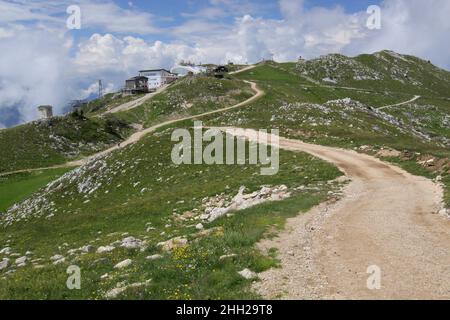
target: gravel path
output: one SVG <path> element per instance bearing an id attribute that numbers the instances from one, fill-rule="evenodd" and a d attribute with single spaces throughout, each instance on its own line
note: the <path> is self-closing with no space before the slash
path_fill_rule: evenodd
<path id="1" fill-rule="evenodd" d="M 261 281 L 254 284 L 256 290 L 265 298 L 302 299 L 450 299 L 450 221 L 437 213 L 442 207 L 442 190 L 439 185 L 425 178 L 414 176 L 395 166 L 383 162 L 376 158 L 349 150 L 309 144 L 296 140 L 280 138 L 280 147 L 288 150 L 305 152 L 332 163 L 341 169 L 351 181 L 344 189 L 342 200 L 320 204 L 308 212 L 288 220 L 285 230 L 275 239 L 262 241 L 258 246 L 264 251 L 273 248 L 278 248 L 278 256 L 281 261 L 281 268 L 274 268 L 260 274 Z M 381 271 L 381 288 L 373 290 L 367 289 L 367 281 L 370 275 L 367 271 L 369 266 L 378 266 Z M 237 134 L 255 140 L 255 130 Z"/>

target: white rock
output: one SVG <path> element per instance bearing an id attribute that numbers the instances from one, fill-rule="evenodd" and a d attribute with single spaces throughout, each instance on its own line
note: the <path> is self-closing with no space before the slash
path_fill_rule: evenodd
<path id="1" fill-rule="evenodd" d="M 11 251 L 11 248 L 10 247 L 7 247 L 3 248 L 1 251 L 0 249 L 0 254 L 2 254 L 9 255 Z"/>
<path id="2" fill-rule="evenodd" d="M 246 269 L 243 270 L 237 273 L 241 274 L 240 275 L 246 279 L 254 279 L 258 277 L 256 273 L 246 268 Z"/>
<path id="3" fill-rule="evenodd" d="M 112 289 L 105 294 L 105 298 L 109 299 L 113 299 L 120 295 L 122 293 L 128 288 L 126 287 L 120 287 Z"/>
<path id="4" fill-rule="evenodd" d="M 236 254 L 229 254 L 227 255 L 223 255 L 219 257 L 219 260 L 222 261 L 226 259 L 233 258 L 237 256 Z"/>
<path id="5" fill-rule="evenodd" d="M 204 228 L 203 224 L 200 223 L 196 225 L 195 228 L 199 230 L 203 229 Z"/>
<path id="6" fill-rule="evenodd" d="M 29 259 L 25 256 L 23 256 L 21 257 L 16 259 L 15 262 L 18 265 L 25 264 L 28 260 Z"/>
<path id="7" fill-rule="evenodd" d="M 185 238 L 181 237 L 176 237 L 166 241 L 158 243 L 157 246 L 161 247 L 163 251 L 170 251 L 178 247 L 185 246 L 188 242 L 189 241 Z"/>
<path id="8" fill-rule="evenodd" d="M 65 257 L 61 255 L 55 255 L 51 257 L 50 256 L 50 260 L 52 260 L 54 265 L 60 264 L 64 262 L 65 262 Z"/>
<path id="9" fill-rule="evenodd" d="M 94 246 L 90 245 L 87 245 L 82 247 L 81 246 L 80 251 L 88 253 L 94 252 L 95 250 Z"/>
<path id="10" fill-rule="evenodd" d="M 125 283 L 118 283 L 115 288 L 109 291 L 105 294 L 105 297 L 108 299 L 113 299 L 120 295 L 121 294 L 129 288 L 137 288 L 146 286 L 152 281 L 150 280 L 146 280 L 148 281 L 138 283 L 134 283 L 129 285 L 125 285 Z"/>
<path id="11" fill-rule="evenodd" d="M 7 258 L 3 258 L 0 262 L 0 271 L 7 268 L 9 265 L 9 259 Z"/>
<path id="12" fill-rule="evenodd" d="M 65 258 L 63 257 L 64 258 L 54 261 L 53 264 L 56 265 L 60 264 L 64 262 L 65 262 Z"/>
<path id="13" fill-rule="evenodd" d="M 163 256 L 159 254 L 153 254 L 155 255 L 147 256 L 146 259 L 149 260 L 154 260 L 161 259 Z"/>
<path id="14" fill-rule="evenodd" d="M 50 256 L 50 260 L 55 261 L 61 260 L 65 258 L 61 255 L 57 255 L 59 254 L 55 255 L 51 257 Z"/>
<path id="15" fill-rule="evenodd" d="M 127 237 L 122 240 L 121 247 L 123 247 L 127 249 L 140 249 L 144 247 L 144 243 L 142 240 L 134 238 L 135 237 Z"/>
<path id="16" fill-rule="evenodd" d="M 109 245 L 107 246 L 100 246 L 97 250 L 96 252 L 99 253 L 103 253 L 110 252 L 116 249 L 115 248 L 115 247 Z"/>
<path id="17" fill-rule="evenodd" d="M 120 269 L 125 268 L 131 265 L 132 264 L 132 260 L 131 259 L 127 259 L 125 260 L 120 262 L 113 267 L 116 269 Z"/>

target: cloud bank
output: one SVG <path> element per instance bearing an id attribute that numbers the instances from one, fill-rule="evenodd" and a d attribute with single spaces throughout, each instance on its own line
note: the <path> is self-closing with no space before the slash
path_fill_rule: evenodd
<path id="1" fill-rule="evenodd" d="M 156 25 L 157 17 L 154 13 L 143 12 L 134 6 L 125 9 L 110 1 L 87 2 L 81 1 L 83 27 L 93 31 L 86 37 L 75 39 L 75 33 L 60 27 L 65 24 L 64 15 L 67 3 L 63 1 L 56 5 L 42 1 L 16 2 L 0 0 L 0 126 L 9 126 L 36 119 L 36 106 L 40 104 L 52 104 L 58 113 L 69 100 L 84 97 L 95 91 L 96 80 L 101 78 L 109 90 L 118 90 L 123 84 L 124 79 L 135 74 L 139 69 L 162 67 L 169 68 L 181 59 L 199 62 L 223 63 L 230 61 L 237 63 L 252 63 L 272 57 L 278 61 L 292 61 L 301 56 L 309 58 L 334 52 L 352 55 L 389 49 L 426 58 L 443 67 L 450 68 L 450 43 L 447 38 L 450 31 L 450 20 L 447 16 L 450 11 L 450 2 L 445 0 L 385 0 L 382 4 L 382 27 L 379 31 L 366 28 L 367 12 L 348 13 L 340 6 L 306 8 L 303 0 L 281 0 L 275 4 L 281 14 L 280 18 L 266 18 L 255 10 L 257 6 L 230 0 L 211 0 L 209 6 L 202 9 L 203 14 L 184 14 L 185 20 L 178 25 L 163 28 Z M 146 35 L 152 35 L 157 38 L 159 33 L 171 36 L 171 41 L 150 41 Z M 221 18 L 224 13 L 236 12 L 226 23 Z"/>

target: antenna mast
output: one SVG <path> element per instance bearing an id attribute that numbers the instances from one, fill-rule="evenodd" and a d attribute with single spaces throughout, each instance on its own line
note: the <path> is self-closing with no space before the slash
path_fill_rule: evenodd
<path id="1" fill-rule="evenodd" d="M 98 98 L 102 98 L 103 96 L 103 87 L 102 80 L 98 80 Z"/>

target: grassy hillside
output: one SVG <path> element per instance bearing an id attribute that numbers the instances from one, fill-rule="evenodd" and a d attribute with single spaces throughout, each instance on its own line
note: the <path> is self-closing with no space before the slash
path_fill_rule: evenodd
<path id="1" fill-rule="evenodd" d="M 0 173 L 23 169 L 40 168 L 64 163 L 71 160 L 103 150 L 108 146 L 122 140 L 122 136 L 126 135 L 130 129 L 127 124 L 112 117 L 102 119 L 88 118 L 73 114 L 61 117 L 56 117 L 43 121 L 36 121 L 0 131 L 0 148 L 2 152 L 0 156 Z"/>
<path id="2" fill-rule="evenodd" d="M 147 285 L 125 291 L 119 298 L 169 299 L 250 298 L 256 297 L 249 289 L 250 281 L 239 276 L 237 272 L 245 268 L 260 271 L 276 264 L 276 260 L 262 256 L 253 245 L 269 230 L 275 230 L 283 225 L 285 219 L 324 200 L 335 186 L 325 183 L 341 174 L 330 165 L 304 154 L 281 152 L 281 166 L 279 174 L 273 177 L 260 175 L 258 166 L 242 165 L 173 165 L 169 157 L 173 144 L 169 138 L 173 129 L 168 128 L 128 148 L 65 175 L 20 207 L 7 213 L 17 221 L 5 228 L 3 218 L 0 247 L 10 246 L 12 252 L 22 255 L 31 250 L 29 266 L 16 269 L 13 275 L 0 279 L 0 298 L 105 298 L 106 293 L 123 281 L 129 284 L 151 280 Z M 235 195 L 242 184 L 251 192 L 260 189 L 262 185 L 275 185 L 285 184 L 293 194 L 288 200 L 268 203 L 237 212 L 233 216 L 223 217 L 211 223 L 203 223 L 205 230 L 211 230 L 201 235 L 195 226 L 202 220 L 191 219 L 187 212 L 202 212 L 202 205 L 206 199 L 221 195 L 225 198 Z M 131 250 L 119 247 L 109 253 L 68 253 L 89 244 L 96 248 L 120 241 L 129 235 L 147 242 L 143 249 Z M 69 291 L 66 287 L 66 267 L 75 264 L 83 270 L 82 290 Z M 170 253 L 161 250 L 156 244 L 178 236 L 189 238 L 189 245 L 175 249 Z M 115 264 L 128 258 L 133 260 L 131 268 L 113 269 Z M 67 260 L 54 266 L 49 258 L 57 254 L 63 255 Z M 159 260 L 149 260 L 145 257 L 156 254 L 163 255 Z M 236 254 L 232 259 L 219 259 L 226 254 Z"/>
<path id="3" fill-rule="evenodd" d="M 254 69 L 239 74 L 238 78 L 256 81 L 267 92 L 264 97 L 247 108 L 228 112 L 219 116 L 209 117 L 208 125 L 231 125 L 255 128 L 280 128 L 282 135 L 315 143 L 351 148 L 375 154 L 382 148 L 393 148 L 401 152 L 401 156 L 390 160 L 397 163 L 413 173 L 426 175 L 430 177 L 442 176 L 444 183 L 450 188 L 448 177 L 450 173 L 449 114 L 449 102 L 442 97 L 432 98 L 425 97 L 409 104 L 377 110 L 377 108 L 410 100 L 415 94 L 393 91 L 383 91 L 377 94 L 372 85 L 366 89 L 334 87 L 322 84 L 305 83 L 306 79 L 299 80 L 299 74 L 294 71 L 294 64 L 285 64 L 267 63 Z M 433 158 L 438 165 L 425 167 L 421 164 L 424 158 Z M 450 196 L 447 190 L 446 202 L 450 207 Z M 444 79 L 450 73 L 442 71 L 443 75 L 438 76 Z M 441 85 L 450 88 L 450 81 Z"/>
<path id="4" fill-rule="evenodd" d="M 8 191 L 0 204 L 5 208 L 19 199 L 27 199 L 0 216 L 0 249 L 10 247 L 0 257 L 9 259 L 9 265 L 0 272 L 0 298 L 79 299 L 129 298 L 134 299 L 215 299 L 258 298 L 250 288 L 251 280 L 246 280 L 237 273 L 245 267 L 257 272 L 277 265 L 276 251 L 265 257 L 254 246 L 261 238 L 273 235 L 284 225 L 285 220 L 328 198 L 337 199 L 339 184 L 333 180 L 341 175 L 335 167 L 305 154 L 281 151 L 280 170 L 276 176 L 259 176 L 259 165 L 174 165 L 169 157 L 173 146 L 170 136 L 174 128 L 192 128 L 192 122 L 186 121 L 147 136 L 137 143 L 66 173 L 43 187 L 56 172 L 12 176 L 0 183 L 0 190 Z M 385 51 L 380 53 L 352 58 L 336 55 L 298 63 L 265 63 L 228 79 L 186 78 L 141 106 L 116 115 L 124 123 L 138 123 L 146 127 L 165 120 L 199 113 L 232 105 L 254 95 L 244 80 L 255 81 L 266 93 L 262 98 L 245 107 L 202 118 L 206 125 L 233 126 L 261 129 L 279 128 L 281 135 L 314 143 L 344 147 L 378 156 L 401 166 L 412 173 L 438 179 L 446 186 L 446 201 L 450 207 L 449 74 L 426 61 Z M 224 208 L 244 185 L 245 194 L 262 190 L 264 186 L 276 189 L 284 185 L 291 196 L 281 201 L 268 202 L 229 214 L 209 223 L 203 217 L 212 208 Z M 83 119 L 71 119 L 83 134 L 64 128 L 68 140 L 98 141 L 115 134 L 104 135 L 105 118 Z M 70 265 L 80 266 L 82 273 L 82 290 L 68 290 L 66 269 Z M 25 154 L 22 166 L 30 165 L 31 154 L 41 154 L 37 149 L 24 150 L 20 145 L 11 148 L 11 154 Z M 29 132 L 23 136 L 24 144 L 32 141 L 30 148 L 42 148 Z M 67 153 L 50 154 L 51 164 L 66 159 Z M 15 259 L 24 256 L 28 259 L 24 267 L 17 266 Z M 131 259 L 130 265 L 121 269 L 113 267 L 126 259 Z M 421 98 L 413 102 L 385 108 L 409 100 L 420 93 Z M 109 248 L 107 252 L 96 252 L 101 247 Z M 170 244 L 174 245 L 171 251 L 163 249 Z M 10 191 L 23 187 L 23 193 Z M 186 244 L 177 246 L 174 238 Z M 134 249 L 125 248 L 130 241 Z"/>
<path id="5" fill-rule="evenodd" d="M 117 116 L 126 121 L 135 123 L 139 123 L 147 127 L 165 120 L 170 119 L 177 118 L 188 115 L 193 115 L 222 108 L 236 104 L 249 98 L 254 94 L 249 85 L 239 80 L 225 79 L 217 79 L 210 77 L 185 77 L 172 86 L 166 91 L 156 96 L 142 105 L 129 111 L 117 113 Z"/>
<path id="6" fill-rule="evenodd" d="M 430 62 L 422 60 L 412 56 L 402 55 L 389 51 L 383 51 L 370 55 L 362 55 L 352 58 L 337 54 L 332 54 L 311 60 L 298 62 L 295 66 L 295 70 L 301 75 L 311 78 L 321 84 L 335 86 L 347 86 L 359 88 L 365 88 L 380 92 L 385 91 L 416 94 L 427 96 L 442 97 L 450 98 L 450 93 L 449 89 L 450 77 L 448 72 L 435 66 Z"/>
<path id="7" fill-rule="evenodd" d="M 99 114 L 105 111 L 113 108 L 125 103 L 136 99 L 143 95 L 140 94 L 124 96 L 120 93 L 107 93 L 103 97 L 84 103 L 80 107 L 84 114 Z"/>
<path id="8" fill-rule="evenodd" d="M 60 177 L 60 176 L 71 169 L 68 168 L 63 168 L 59 169 L 45 170 L 35 172 L 14 174 L 2 177 L 0 177 L 0 212 L 4 212 L 14 204 L 22 201 L 27 198 L 52 181 Z"/>

